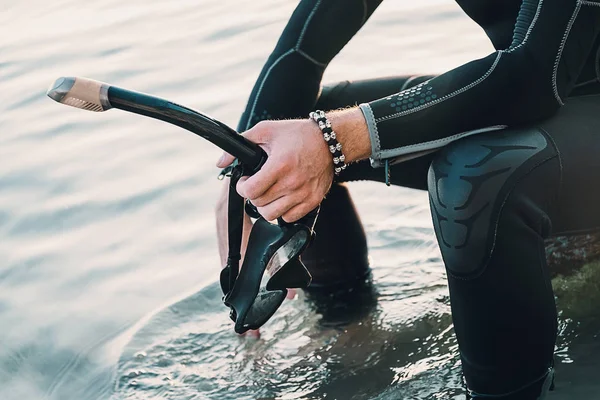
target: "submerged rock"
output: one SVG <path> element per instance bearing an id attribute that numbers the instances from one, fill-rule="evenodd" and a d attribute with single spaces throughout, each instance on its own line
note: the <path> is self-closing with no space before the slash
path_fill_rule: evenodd
<path id="1" fill-rule="evenodd" d="M 579 270 L 567 276 L 558 275 L 552 280 L 552 284 L 559 308 L 563 311 L 561 316 L 575 320 L 588 319 L 594 319 L 600 316 L 598 312 L 598 304 L 600 304 L 600 260 L 583 265 Z"/>
<path id="2" fill-rule="evenodd" d="M 567 237 L 563 236 L 549 239 L 545 242 L 546 250 L 546 256 L 548 264 L 552 277 L 560 275 L 565 276 L 571 275 L 580 269 L 585 264 L 595 260 L 600 260 L 600 232 L 594 233 Z"/>
<path id="3" fill-rule="evenodd" d="M 593 233 L 568 237 L 559 237 L 546 241 L 546 255 L 552 278 L 552 285 L 562 317 L 577 320 L 594 319 L 598 317 L 598 304 L 600 304 L 600 233 Z"/>

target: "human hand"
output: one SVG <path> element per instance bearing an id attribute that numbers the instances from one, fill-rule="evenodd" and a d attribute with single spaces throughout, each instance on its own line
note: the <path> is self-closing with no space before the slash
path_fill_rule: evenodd
<path id="1" fill-rule="evenodd" d="M 261 122 L 243 134 L 246 138 L 258 144 L 266 151 L 268 158 L 263 167 L 254 176 L 241 178 L 237 185 L 237 191 L 241 196 L 250 200 L 265 219 L 270 221 L 282 217 L 287 222 L 293 222 L 301 218 L 317 207 L 330 189 L 333 178 L 333 166 L 331 154 L 319 128 L 312 120 L 298 120 L 266 121 Z M 216 166 L 223 168 L 232 163 L 235 158 L 225 152 Z"/>

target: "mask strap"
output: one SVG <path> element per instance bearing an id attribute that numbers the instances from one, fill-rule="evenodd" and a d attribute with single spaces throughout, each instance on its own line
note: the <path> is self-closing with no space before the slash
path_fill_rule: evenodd
<path id="1" fill-rule="evenodd" d="M 220 282 L 223 293 L 226 297 L 233 287 L 238 276 L 241 256 L 241 247 L 243 228 L 244 206 L 244 199 L 237 193 L 236 188 L 237 183 L 243 174 L 243 170 L 242 166 L 238 164 L 231 171 L 231 176 L 229 188 L 228 205 L 228 249 L 227 266 L 221 271 Z"/>

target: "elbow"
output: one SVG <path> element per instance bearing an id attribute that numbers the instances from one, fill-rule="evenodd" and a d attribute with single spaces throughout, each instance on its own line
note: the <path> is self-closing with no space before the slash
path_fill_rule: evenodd
<path id="1" fill-rule="evenodd" d="M 506 54 L 509 77 L 506 81 L 511 83 L 505 86 L 505 95 L 510 107 L 509 113 L 514 121 L 519 124 L 534 123 L 551 117 L 556 114 L 563 104 L 553 77 L 553 64 L 541 64 L 525 49 Z"/>
<path id="2" fill-rule="evenodd" d="M 513 111 L 516 121 L 521 124 L 533 123 L 545 120 L 557 114 L 563 103 L 559 103 L 553 94 L 542 93 L 534 89 L 521 94 L 521 99 L 517 103 L 518 106 Z"/>

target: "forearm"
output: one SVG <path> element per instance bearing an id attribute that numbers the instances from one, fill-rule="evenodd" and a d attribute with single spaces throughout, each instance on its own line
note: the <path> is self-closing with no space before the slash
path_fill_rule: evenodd
<path id="1" fill-rule="evenodd" d="M 346 159 L 346 163 L 354 162 L 369 158 L 371 154 L 371 145 L 368 127 L 362 111 L 357 107 L 342 110 L 327 112 L 326 114 L 332 125 L 332 129 L 336 132 L 338 142 L 342 144 L 343 148 L 343 153 Z"/>

